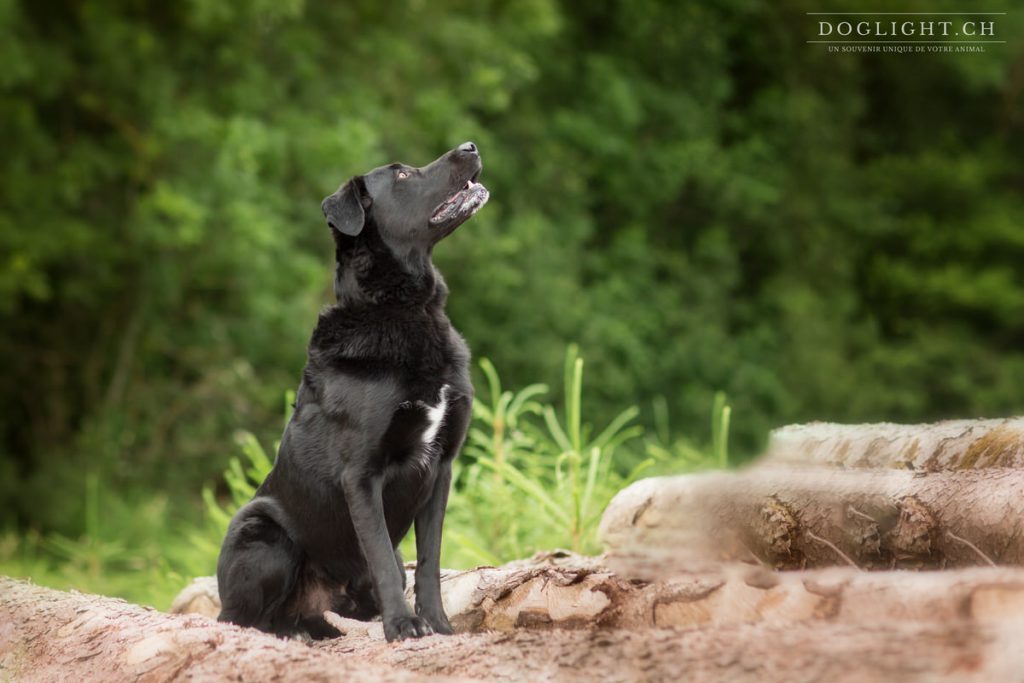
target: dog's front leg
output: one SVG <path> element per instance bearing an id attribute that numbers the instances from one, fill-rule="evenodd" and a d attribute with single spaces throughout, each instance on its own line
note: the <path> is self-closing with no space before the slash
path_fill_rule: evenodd
<path id="1" fill-rule="evenodd" d="M 361 549 L 368 565 L 375 594 L 380 605 L 385 635 L 387 642 L 430 635 L 433 631 L 427 621 L 413 614 L 404 599 L 403 578 L 396 562 L 395 552 L 391 545 L 384 515 L 382 497 L 383 480 L 381 475 L 364 475 L 360 473 L 343 477 L 342 484 L 346 497 L 351 517 Z"/>
<path id="2" fill-rule="evenodd" d="M 441 456 L 430 499 L 415 518 L 417 561 L 415 573 L 416 612 L 428 622 L 435 632 L 445 634 L 454 633 L 443 608 L 440 590 L 440 553 L 443 523 L 450 489 L 452 474 L 452 462 L 462 447 L 471 417 L 472 395 L 468 392 L 465 396 L 453 401 L 440 435 Z"/>
<path id="3" fill-rule="evenodd" d="M 416 613 L 427 621 L 436 633 L 452 635 L 453 631 L 442 605 L 439 574 L 440 564 L 440 551 L 443 521 L 451 482 L 451 461 L 443 461 L 439 466 L 431 497 L 415 519 L 415 531 L 417 551 L 417 560 L 415 574 Z"/>

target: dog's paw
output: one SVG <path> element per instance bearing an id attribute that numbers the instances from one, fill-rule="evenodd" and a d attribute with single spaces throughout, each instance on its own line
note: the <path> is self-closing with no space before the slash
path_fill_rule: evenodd
<path id="1" fill-rule="evenodd" d="M 432 635 L 434 631 L 430 624 L 424 619 L 417 616 L 401 616 L 384 621 L 384 634 L 387 641 L 390 642 L 412 638 L 417 638 Z"/>
<path id="2" fill-rule="evenodd" d="M 432 613 L 424 611 L 419 613 L 422 618 L 427 622 L 436 634 L 447 635 L 452 635 L 454 632 L 449 620 L 443 612 L 437 613 Z"/>

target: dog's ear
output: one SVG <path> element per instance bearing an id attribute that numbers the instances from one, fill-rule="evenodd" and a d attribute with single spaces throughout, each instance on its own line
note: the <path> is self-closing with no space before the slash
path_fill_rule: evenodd
<path id="1" fill-rule="evenodd" d="M 371 202 L 365 191 L 361 178 L 357 176 L 345 183 L 334 193 L 325 198 L 322 203 L 322 210 L 330 228 L 348 236 L 356 236 L 361 232 L 365 221 L 365 209 L 369 207 Z"/>

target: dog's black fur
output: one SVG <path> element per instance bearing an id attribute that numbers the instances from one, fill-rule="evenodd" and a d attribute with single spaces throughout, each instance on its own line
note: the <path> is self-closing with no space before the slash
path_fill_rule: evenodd
<path id="1" fill-rule="evenodd" d="M 451 464 L 462 446 L 470 418 L 473 391 L 469 379 L 469 350 L 443 312 L 448 289 L 431 261 L 432 248 L 487 201 L 487 190 L 475 181 L 483 165 L 475 145 L 466 142 L 422 169 L 395 163 L 349 180 L 321 205 L 336 243 L 335 305 L 323 312 L 313 333 L 293 415 L 283 435 L 275 466 L 252 500 L 234 516 L 222 547 L 217 572 L 222 608 L 220 619 L 284 636 L 306 634 L 316 639 L 340 635 L 323 617 L 324 610 L 363 620 L 381 614 L 387 640 L 453 632 L 441 604 L 439 577 L 441 530 L 451 479 Z M 396 547 L 414 523 L 416 532 L 415 614 L 404 601 L 405 573 Z"/>

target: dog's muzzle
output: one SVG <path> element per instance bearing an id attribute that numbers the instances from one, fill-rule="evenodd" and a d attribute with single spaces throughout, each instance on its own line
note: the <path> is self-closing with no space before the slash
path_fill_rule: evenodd
<path id="1" fill-rule="evenodd" d="M 486 187 L 470 178 L 463 187 L 445 200 L 436 208 L 429 220 L 431 225 L 441 225 L 457 220 L 461 222 L 467 219 L 477 212 L 489 200 L 489 192 Z"/>

